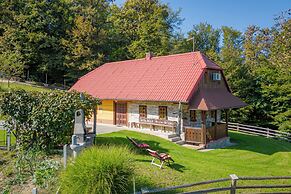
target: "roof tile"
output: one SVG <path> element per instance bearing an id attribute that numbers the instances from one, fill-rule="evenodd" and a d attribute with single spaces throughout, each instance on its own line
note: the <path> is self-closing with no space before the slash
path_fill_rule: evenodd
<path id="1" fill-rule="evenodd" d="M 208 59 L 201 52 L 192 52 L 188 53 L 156 57 L 152 57 L 150 60 L 140 59 L 123 61 L 107 63 L 99 67 L 80 78 L 72 87 L 70 90 L 76 90 L 80 92 L 85 92 L 95 97 L 102 99 L 144 100 L 157 101 L 188 102 L 192 93 L 196 86 L 205 68 L 217 69 L 221 69 L 218 65 Z"/>

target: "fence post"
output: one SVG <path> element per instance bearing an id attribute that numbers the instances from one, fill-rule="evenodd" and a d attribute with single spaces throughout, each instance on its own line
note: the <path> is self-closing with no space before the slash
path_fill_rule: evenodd
<path id="1" fill-rule="evenodd" d="M 7 151 L 10 151 L 11 140 L 11 136 L 10 132 L 11 134 L 10 130 L 7 130 L 6 138 L 7 144 Z"/>
<path id="2" fill-rule="evenodd" d="M 32 190 L 32 194 L 37 194 L 38 192 L 37 193 L 37 188 L 33 188 Z"/>
<path id="3" fill-rule="evenodd" d="M 267 128 L 267 138 L 269 138 L 269 128 Z"/>
<path id="4" fill-rule="evenodd" d="M 236 130 L 239 131 L 239 124 L 237 122 L 236 126 L 237 124 Z"/>
<path id="5" fill-rule="evenodd" d="M 236 192 L 236 183 L 238 179 L 239 179 L 237 175 L 233 174 L 230 175 L 231 179 L 231 187 L 230 194 L 235 194 Z"/>
<path id="6" fill-rule="evenodd" d="M 136 192 L 135 184 L 135 180 L 133 176 L 133 193 L 135 194 L 136 193 L 135 190 Z"/>
<path id="7" fill-rule="evenodd" d="M 72 135 L 71 141 L 72 139 L 72 145 L 76 145 L 74 146 L 78 145 L 77 140 L 77 136 L 76 135 Z M 73 149 L 73 158 L 75 159 L 77 156 L 77 149 Z"/>
<path id="8" fill-rule="evenodd" d="M 63 147 L 63 162 L 64 168 L 66 168 L 67 162 L 67 145 L 66 143 Z"/>

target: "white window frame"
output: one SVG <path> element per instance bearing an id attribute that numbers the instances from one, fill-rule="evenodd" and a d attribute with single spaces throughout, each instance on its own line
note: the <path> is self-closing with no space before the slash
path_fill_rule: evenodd
<path id="1" fill-rule="evenodd" d="M 221 73 L 217 72 L 213 72 L 215 73 L 212 73 L 212 80 L 216 81 L 220 81 L 221 79 Z"/>

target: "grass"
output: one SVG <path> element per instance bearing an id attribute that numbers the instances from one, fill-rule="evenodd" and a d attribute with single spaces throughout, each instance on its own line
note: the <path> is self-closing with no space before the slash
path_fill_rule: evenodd
<path id="1" fill-rule="evenodd" d="M 158 137 L 131 131 L 120 131 L 114 133 L 99 135 L 96 142 L 100 145 L 107 144 L 111 144 L 121 146 L 131 145 L 125 136 L 129 136 L 134 138 L 141 142 L 149 144 L 152 149 L 168 153 L 172 156 L 175 162 L 171 167 L 166 167 L 161 170 L 150 164 L 152 158 L 145 153 L 138 152 L 134 155 L 136 162 L 136 172 L 137 188 L 146 187 L 162 187 L 178 185 L 214 179 L 229 177 L 230 174 L 235 174 L 239 176 L 287 176 L 291 174 L 291 144 L 286 142 L 279 141 L 256 136 L 247 135 L 235 132 L 230 132 L 231 141 L 237 143 L 237 145 L 223 149 L 219 149 L 206 152 L 200 152 L 186 147 L 180 146 Z M 247 184 L 261 184 L 265 183 L 272 184 L 291 184 L 291 181 L 282 180 L 280 181 L 275 181 L 246 182 L 240 181 L 238 185 Z M 229 186 L 230 182 L 213 184 L 212 186 Z M 256 192 L 260 192 L 262 190 L 256 190 Z M 186 189 L 188 191 L 194 188 Z M 264 191 L 271 191 L 266 189 Z M 250 190 L 254 192 L 255 190 Z"/>
<path id="2" fill-rule="evenodd" d="M 49 89 L 41 86 L 34 86 L 22 83 L 19 83 L 11 82 L 9 88 L 7 82 L 0 82 L 0 92 L 3 91 L 8 91 L 10 89 L 22 89 L 28 91 L 49 91 Z"/>
<path id="3" fill-rule="evenodd" d="M 6 140 L 6 131 L 5 131 L 1 129 L 0 130 L 0 146 L 5 146 L 6 142 L 5 144 Z M 14 145 L 16 140 L 14 135 L 11 133 L 11 145 Z"/>

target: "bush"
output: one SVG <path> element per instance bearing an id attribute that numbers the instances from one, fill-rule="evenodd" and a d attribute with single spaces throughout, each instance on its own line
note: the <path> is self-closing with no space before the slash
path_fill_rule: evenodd
<path id="1" fill-rule="evenodd" d="M 38 186 L 42 188 L 48 188 L 50 184 L 54 184 L 55 178 L 57 171 L 60 167 L 61 166 L 59 162 L 51 159 L 47 160 L 44 160 L 40 162 L 36 165 L 36 170 L 34 171 L 33 178 L 32 182 Z"/>
<path id="2" fill-rule="evenodd" d="M 128 193 L 129 186 L 133 172 L 133 157 L 131 153 L 128 148 L 112 147 L 94 147 L 87 149 L 76 158 L 76 160 L 71 163 L 67 166 L 67 169 L 62 172 L 60 177 L 61 185 L 61 192 L 68 194 L 90 193 L 107 194 L 111 193 L 115 194 L 120 193 Z"/>
<path id="3" fill-rule="evenodd" d="M 30 149 L 25 151 L 19 150 L 15 150 L 12 152 L 6 152 L 10 154 L 0 155 L 0 157 L 3 156 L 0 161 L 0 172 L 4 174 L 4 179 L 0 185 L 0 193 L 6 193 L 4 192 L 10 193 L 9 191 L 12 189 L 13 185 L 19 185 L 26 184 L 32 180 L 32 183 L 38 188 L 50 189 L 55 186 L 58 179 L 57 175 L 61 166 L 60 162 L 55 160 L 51 159 L 51 157 L 46 156 L 45 153 Z M 1 160 L 3 164 L 4 169 L 1 169 Z"/>
<path id="4" fill-rule="evenodd" d="M 16 128 L 15 135 L 17 139 L 17 146 L 25 150 L 32 147 L 41 150 L 49 151 L 54 148 L 62 144 L 65 144 L 69 142 L 73 131 L 73 123 L 75 111 L 82 108 L 85 112 L 86 116 L 89 116 L 93 108 L 99 103 L 98 99 L 95 99 L 87 95 L 82 101 L 80 98 L 80 94 L 75 92 L 53 91 L 48 93 L 44 92 L 30 92 L 22 90 L 15 90 L 7 92 L 0 92 L 0 115 L 6 115 L 6 127 L 12 131 Z"/>

